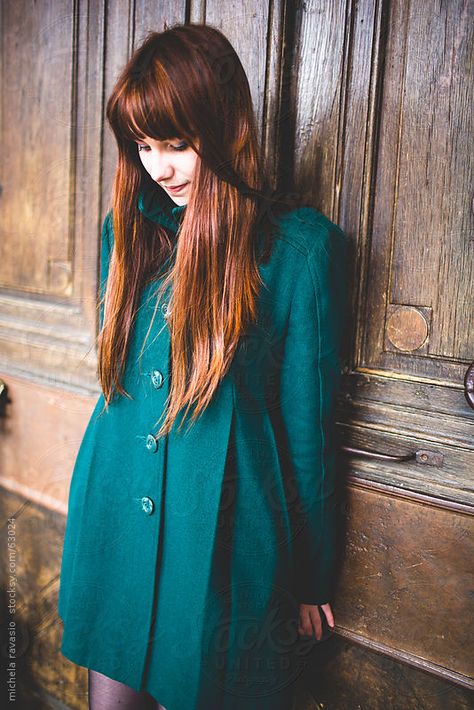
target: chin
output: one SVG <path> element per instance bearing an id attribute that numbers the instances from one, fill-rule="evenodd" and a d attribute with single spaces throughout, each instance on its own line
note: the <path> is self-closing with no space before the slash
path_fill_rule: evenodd
<path id="1" fill-rule="evenodd" d="M 174 197 L 170 195 L 171 198 L 174 203 L 179 206 L 182 206 L 187 204 L 187 198 L 185 197 Z"/>

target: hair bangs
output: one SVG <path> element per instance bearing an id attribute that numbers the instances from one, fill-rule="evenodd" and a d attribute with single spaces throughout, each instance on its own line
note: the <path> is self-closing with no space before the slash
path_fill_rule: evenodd
<path id="1" fill-rule="evenodd" d="M 162 141 L 177 138 L 185 137 L 191 139 L 194 133 L 189 123 L 184 117 L 178 96 L 164 71 L 141 76 L 140 82 L 128 83 L 116 104 L 116 112 L 115 121 L 124 140 L 134 141 L 143 140 L 147 137 Z"/>

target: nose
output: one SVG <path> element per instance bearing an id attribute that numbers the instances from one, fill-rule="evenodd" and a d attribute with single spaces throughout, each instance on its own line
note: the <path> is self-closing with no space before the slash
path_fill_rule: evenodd
<path id="1" fill-rule="evenodd" d="M 165 156 L 163 159 L 158 153 L 158 151 L 154 151 L 150 164 L 150 175 L 155 182 L 159 183 L 167 180 L 171 177 L 172 171 L 171 166 Z"/>

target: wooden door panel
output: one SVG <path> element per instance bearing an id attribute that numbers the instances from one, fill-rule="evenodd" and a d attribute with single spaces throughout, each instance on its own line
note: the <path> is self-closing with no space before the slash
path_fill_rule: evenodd
<path id="1" fill-rule="evenodd" d="M 2 286 L 20 292 L 66 297 L 72 294 L 72 247 L 69 230 L 70 206 L 71 124 L 73 95 L 70 89 L 74 52 L 74 40 L 72 3 L 62 2 L 63 15 L 57 17 L 52 4 L 46 0 L 32 4 L 20 1 L 3 4 L 3 21 L 8 28 L 2 37 L 2 103 L 8 110 L 4 111 L 2 123 L 2 160 L 0 164 L 2 219 L 0 230 L 1 255 L 0 264 L 0 282 Z M 35 52 L 17 52 L 16 47 L 37 47 Z M 54 82 L 45 80 L 54 75 Z"/>
<path id="2" fill-rule="evenodd" d="M 463 683 L 473 670 L 470 656 L 459 652 L 460 648 L 469 647 L 474 631 L 471 603 L 472 559 L 474 555 L 474 518 L 469 507 L 446 506 L 427 497 L 414 496 L 393 487 L 353 485 L 350 490 L 346 507 L 346 521 L 348 525 L 344 564 L 340 582 L 340 601 L 337 605 L 338 619 L 346 637 L 376 645 L 385 653 L 405 653 L 407 661 L 415 664 L 422 659 L 428 665 L 449 668 L 452 674 L 459 674 L 459 682 Z"/>
<path id="3" fill-rule="evenodd" d="M 97 318 L 96 297 L 98 262 L 100 148 L 103 51 L 103 3 L 52 3 L 45 0 L 33 4 L 21 1 L 2 4 L 2 132 L 1 202 L 2 218 L 0 229 L 0 368 L 8 374 L 87 394 L 97 393 L 93 340 Z"/>
<path id="4" fill-rule="evenodd" d="M 334 3 L 307 2 L 295 11 L 293 104 L 295 161 L 291 165 L 293 181 L 309 195 L 313 204 L 342 226 L 352 240 L 351 327 L 346 334 L 343 383 L 338 404 L 338 424 L 342 451 L 340 475 L 357 491 L 356 513 L 346 519 L 348 553 L 343 562 L 338 611 L 341 634 L 447 680 L 472 687 L 470 654 L 463 624 L 470 612 L 473 575 L 466 562 L 470 555 L 468 541 L 473 518 L 474 414 L 464 395 L 464 374 L 474 358 L 474 261 L 472 257 L 473 212 L 471 208 L 472 160 L 472 59 L 473 3 L 358 2 L 342 0 Z M 430 579 L 425 566 L 413 569 L 414 586 L 405 589 L 403 575 L 433 536 Z M 464 604 L 462 612 L 445 592 L 456 583 Z M 411 629 L 411 602 L 422 607 L 419 619 Z M 434 608 L 436 598 L 441 600 L 439 616 L 432 622 L 427 611 Z M 422 640 L 437 631 L 426 656 Z M 443 640 L 441 625 L 452 624 Z M 332 693 L 344 708 L 343 693 Z M 355 555 L 354 534 L 360 542 Z M 443 575 L 449 569 L 449 584 Z"/>
<path id="5" fill-rule="evenodd" d="M 365 310 L 367 329 L 363 359 L 363 365 L 436 380 L 444 385 L 460 383 L 474 351 L 474 261 L 472 257 L 473 219 L 470 190 L 473 178 L 472 147 L 473 124 L 472 117 L 473 83 L 466 80 L 466 72 L 472 71 L 473 22 L 469 22 L 469 2 L 426 3 L 421 13 L 414 3 L 395 2 L 388 5 L 388 32 L 379 107 L 379 138 L 374 187 L 372 237 L 368 278 L 371 284 L 371 298 Z"/>
<path id="6" fill-rule="evenodd" d="M 295 81 L 294 88 L 295 142 L 294 182 L 306 190 L 314 204 L 340 224 L 353 240 L 353 267 L 351 289 L 352 330 L 346 333 L 344 377 L 339 412 L 343 445 L 354 447 L 352 434 L 362 442 L 357 448 L 381 454 L 403 454 L 443 449 L 443 457 L 432 456 L 429 467 L 419 457 L 394 467 L 357 455 L 351 459 L 351 473 L 361 478 L 407 482 L 417 491 L 472 503 L 473 437 L 474 412 L 464 397 L 464 374 L 474 358 L 474 261 L 472 257 L 473 212 L 471 208 L 472 158 L 472 72 L 473 2 L 434 3 L 374 2 L 341 2 L 328 4 L 306 3 L 295 12 Z M 382 433 L 388 445 L 383 449 Z"/>

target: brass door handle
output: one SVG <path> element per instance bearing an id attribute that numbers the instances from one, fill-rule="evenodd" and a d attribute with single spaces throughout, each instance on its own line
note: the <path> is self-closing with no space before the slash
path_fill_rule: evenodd
<path id="1" fill-rule="evenodd" d="M 6 382 L 0 378 L 0 417 L 2 420 L 5 416 L 6 406 L 9 401 L 8 396 L 7 390 L 8 390 Z"/>
<path id="2" fill-rule="evenodd" d="M 365 458 L 371 458 L 381 460 L 385 460 L 399 462 L 411 460 L 416 458 L 416 452 L 410 452 L 409 454 L 399 455 L 394 455 L 362 449 L 347 446 L 343 446 L 342 449 L 345 452 L 359 455 Z"/>
<path id="3" fill-rule="evenodd" d="M 464 392 L 467 402 L 470 407 L 474 409 L 474 361 L 468 368 L 465 374 L 464 381 Z"/>
<path id="4" fill-rule="evenodd" d="M 369 458 L 379 460 L 383 460 L 395 462 L 403 462 L 412 460 L 416 460 L 418 463 L 435 466 L 442 466 L 445 457 L 440 452 L 425 450 L 423 449 L 400 455 L 395 455 L 363 449 L 346 446 L 341 446 L 342 452 L 360 455 L 364 458 Z"/>

